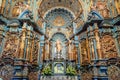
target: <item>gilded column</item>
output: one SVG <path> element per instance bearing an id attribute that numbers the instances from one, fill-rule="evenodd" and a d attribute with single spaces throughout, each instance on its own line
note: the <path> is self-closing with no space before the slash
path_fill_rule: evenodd
<path id="1" fill-rule="evenodd" d="M 4 26 L 2 25 L 0 25 L 0 55 L 3 49 L 3 45 L 4 35 L 5 30 L 4 32 Z"/>
<path id="2" fill-rule="evenodd" d="M 30 60 L 30 56 L 32 53 L 31 54 L 32 50 L 32 40 L 33 36 L 32 31 L 33 30 L 31 26 L 28 26 L 27 30 L 27 34 L 26 39 L 27 39 L 26 44 L 26 60 Z"/>
<path id="3" fill-rule="evenodd" d="M 39 34 L 38 45 L 38 50 L 39 48 L 38 53 L 38 64 L 40 65 L 41 54 L 39 53 L 41 52 L 40 49 L 41 49 L 40 42 L 40 36 Z"/>
<path id="4" fill-rule="evenodd" d="M 88 62 L 90 62 L 90 53 L 89 42 L 88 38 L 86 38 L 86 44 L 87 50 Z"/>
<path id="5" fill-rule="evenodd" d="M 80 42 L 81 44 L 81 40 L 79 43 L 79 48 L 81 54 L 81 46 Z M 80 62 L 82 65 L 82 58 L 80 58 Z M 82 57 L 82 54 L 79 55 Z"/>
<path id="6" fill-rule="evenodd" d="M 48 40 L 46 40 L 45 47 L 45 60 L 49 60 L 50 56 L 49 53 L 49 45 L 50 45 Z"/>
<path id="7" fill-rule="evenodd" d="M 32 33 L 32 37 L 31 42 L 30 55 L 30 62 L 34 61 L 33 60 L 32 55 L 33 57 L 33 53 L 34 49 L 33 51 L 34 47 L 34 36 L 35 38 L 33 31 Z"/>
<path id="8" fill-rule="evenodd" d="M 88 34 L 88 38 L 90 51 L 90 55 L 91 59 L 95 59 L 94 44 L 93 41 L 94 35 L 92 31 L 92 27 L 90 25 L 87 29 Z"/>
<path id="9" fill-rule="evenodd" d="M 118 54 L 118 57 L 120 57 L 120 27 L 119 29 L 120 26 L 116 26 L 114 30 L 115 30 L 114 33 L 113 37 L 115 38 L 115 42 Z"/>
<path id="10" fill-rule="evenodd" d="M 72 50 L 71 46 L 72 48 L 71 44 L 71 40 L 69 40 L 68 47 L 68 52 L 69 60 L 73 59 L 72 58 L 72 54 L 71 56 L 72 52 Z"/>
<path id="11" fill-rule="evenodd" d="M 96 42 L 96 47 L 99 59 L 102 59 L 102 57 L 100 45 L 99 32 L 97 23 L 94 23 L 95 30 L 94 30 Z"/>
<path id="12" fill-rule="evenodd" d="M 20 45 L 20 49 L 18 57 L 21 59 L 25 58 L 24 57 L 25 50 L 24 52 L 25 45 L 25 41 L 27 28 L 27 23 L 24 23 L 22 29 L 21 35 L 20 38 L 21 36 L 20 40 L 21 38 Z"/>

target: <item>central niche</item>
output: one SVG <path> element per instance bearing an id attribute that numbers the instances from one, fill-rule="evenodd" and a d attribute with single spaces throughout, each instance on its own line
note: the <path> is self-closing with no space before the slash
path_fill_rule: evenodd
<path id="1" fill-rule="evenodd" d="M 52 49 L 51 55 L 52 53 L 52 60 L 57 59 L 66 59 L 67 55 L 66 57 L 67 51 L 67 46 L 66 45 L 67 39 L 65 35 L 61 33 L 56 33 L 52 36 L 51 40 L 52 44 L 51 51 Z"/>

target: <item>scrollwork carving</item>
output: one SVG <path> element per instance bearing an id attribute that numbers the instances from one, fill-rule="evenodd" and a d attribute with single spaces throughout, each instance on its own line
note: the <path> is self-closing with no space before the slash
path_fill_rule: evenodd
<path id="1" fill-rule="evenodd" d="M 32 62 L 33 64 L 37 64 L 38 53 L 39 49 L 39 45 L 37 40 L 35 40 L 33 50 L 32 58 Z"/>
<path id="2" fill-rule="evenodd" d="M 117 57 L 117 52 L 115 42 L 113 38 L 111 37 L 113 36 L 107 35 L 106 35 L 102 37 L 101 40 L 101 45 L 103 52 L 104 58 L 110 58 Z"/>
<path id="3" fill-rule="evenodd" d="M 6 56 L 11 57 L 13 58 L 16 57 L 19 43 L 19 41 L 17 37 L 18 36 L 8 36 L 6 39 L 4 49 L 2 55 L 3 53 L 3 57 L 8 57 Z"/>
<path id="4" fill-rule="evenodd" d="M 91 73 L 86 71 L 87 72 L 84 72 L 81 74 L 82 78 L 82 80 L 92 80 L 92 74 Z"/>

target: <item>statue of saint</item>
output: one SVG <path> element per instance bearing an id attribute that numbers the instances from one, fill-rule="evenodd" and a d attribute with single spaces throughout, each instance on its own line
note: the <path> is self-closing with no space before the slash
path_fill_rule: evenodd
<path id="1" fill-rule="evenodd" d="M 61 43 L 59 39 L 57 39 L 56 43 L 56 47 L 57 53 L 60 53 L 62 49 L 61 47 Z"/>
<path id="2" fill-rule="evenodd" d="M 60 40 L 58 39 L 57 38 L 55 45 L 55 49 L 56 57 L 59 58 L 57 59 L 62 58 L 62 52 L 61 54 L 62 49 L 62 45 Z"/>

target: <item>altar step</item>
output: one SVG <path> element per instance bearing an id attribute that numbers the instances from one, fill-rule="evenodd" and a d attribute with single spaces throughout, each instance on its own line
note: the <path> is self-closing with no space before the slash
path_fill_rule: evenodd
<path id="1" fill-rule="evenodd" d="M 40 80 L 78 80 L 77 76 L 62 76 L 56 75 L 58 76 L 41 76 Z"/>

